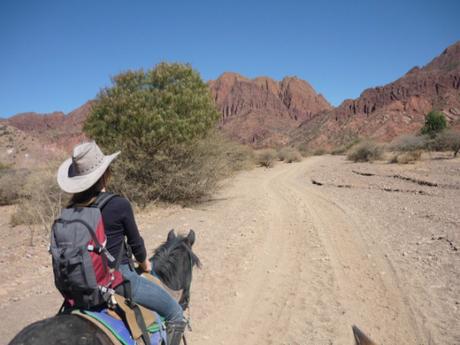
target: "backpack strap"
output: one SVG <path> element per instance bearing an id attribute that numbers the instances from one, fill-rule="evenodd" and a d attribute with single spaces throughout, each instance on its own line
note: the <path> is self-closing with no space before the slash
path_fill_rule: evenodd
<path id="1" fill-rule="evenodd" d="M 101 192 L 97 197 L 90 207 L 93 207 L 101 209 L 114 197 L 118 195 L 113 193 L 107 192 Z"/>
<path id="2" fill-rule="evenodd" d="M 104 254 L 107 259 L 111 262 L 115 262 L 115 258 L 111 255 L 105 246 L 101 244 L 97 238 L 96 234 L 89 224 L 83 220 L 79 219 L 69 220 L 65 220 L 61 218 L 59 218 L 54 222 L 57 223 L 67 224 L 72 223 L 80 223 L 85 226 L 95 244 L 95 246 L 89 245 L 87 249 L 90 251 L 93 251 L 99 254 Z"/>
<path id="3" fill-rule="evenodd" d="M 118 270 L 124 253 L 126 252 L 131 270 L 134 270 L 134 265 L 132 259 L 132 248 L 127 244 L 125 239 L 123 239 L 119 253 L 119 254 L 116 260 L 114 265 L 115 270 Z M 90 207 L 95 207 L 101 210 L 110 200 L 118 195 L 113 193 L 107 192 L 101 192 L 97 197 Z"/>

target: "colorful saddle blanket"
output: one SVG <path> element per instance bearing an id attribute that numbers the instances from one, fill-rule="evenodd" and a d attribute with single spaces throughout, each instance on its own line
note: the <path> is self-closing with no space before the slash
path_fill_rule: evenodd
<path id="1" fill-rule="evenodd" d="M 86 316 L 97 322 L 99 327 L 104 327 L 105 331 L 109 331 L 122 345 L 136 345 L 137 343 L 132 337 L 124 322 L 108 314 L 107 309 L 97 312 L 93 311 L 81 310 L 75 313 Z M 148 326 L 147 329 L 150 334 L 151 342 L 152 345 L 160 345 L 163 340 L 166 344 L 166 335 L 163 324 L 164 321 L 158 314 L 154 313 L 157 321 Z"/>

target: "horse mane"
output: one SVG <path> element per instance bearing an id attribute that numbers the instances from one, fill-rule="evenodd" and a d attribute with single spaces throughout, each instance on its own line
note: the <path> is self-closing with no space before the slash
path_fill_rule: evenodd
<path id="1" fill-rule="evenodd" d="M 169 239 L 163 243 L 155 250 L 153 255 L 150 259 L 152 266 L 154 272 L 166 286 L 173 290 L 189 289 L 192 276 L 192 269 L 195 265 L 200 268 L 201 264 L 200 260 L 193 252 L 187 236 L 181 235 L 176 235 L 173 239 Z"/>

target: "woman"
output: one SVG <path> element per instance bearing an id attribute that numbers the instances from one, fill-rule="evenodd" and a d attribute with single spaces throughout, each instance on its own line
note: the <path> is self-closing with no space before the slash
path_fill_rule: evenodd
<path id="1" fill-rule="evenodd" d="M 154 310 L 164 317 L 172 330 L 181 329 L 184 322 L 183 311 L 179 304 L 162 288 L 137 274 L 129 265 L 129 258 L 122 245 L 126 238 L 134 256 L 141 269 L 146 272 L 151 272 L 151 264 L 148 259 L 143 239 L 140 234 L 135 221 L 133 212 L 130 202 L 121 196 L 115 196 L 107 202 L 101 211 L 107 239 L 106 247 L 114 258 L 118 258 L 122 249 L 119 269 L 125 278 L 131 282 L 132 297 L 135 302 L 149 309 Z M 73 194 L 69 206 L 89 206 L 95 201 L 99 193 L 105 192 L 111 176 L 110 167 L 111 162 L 118 156 L 120 151 L 106 157 L 94 141 L 78 145 L 74 148 L 72 156 L 61 165 L 58 171 L 57 180 L 60 187 L 64 192 Z M 175 333 L 171 338 L 178 338 Z"/>

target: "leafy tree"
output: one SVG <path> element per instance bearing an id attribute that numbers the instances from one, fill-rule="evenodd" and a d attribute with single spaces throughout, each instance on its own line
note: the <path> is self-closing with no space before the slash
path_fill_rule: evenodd
<path id="1" fill-rule="evenodd" d="M 440 132 L 447 127 L 447 124 L 446 119 L 443 113 L 438 111 L 431 111 L 427 115 L 426 114 L 424 127 L 421 129 L 421 133 L 424 134 L 430 135 L 432 137 L 436 136 L 436 134 Z"/>
<path id="2" fill-rule="evenodd" d="M 178 174 L 191 180 L 196 184 L 206 186 L 204 182 L 209 176 L 191 176 L 198 167 L 191 163 L 199 161 L 195 156 L 199 141 L 204 140 L 215 124 L 219 116 L 207 85 L 189 65 L 162 63 L 150 70 L 129 71 L 115 76 L 112 81 L 112 86 L 102 90 L 97 97 L 91 113 L 84 126 L 84 131 L 109 153 L 121 149 L 122 153 L 115 164 L 115 188 L 142 204 L 156 198 L 170 199 L 172 200 L 194 198 L 186 193 L 179 195 L 170 193 L 172 185 L 178 185 Z"/>

